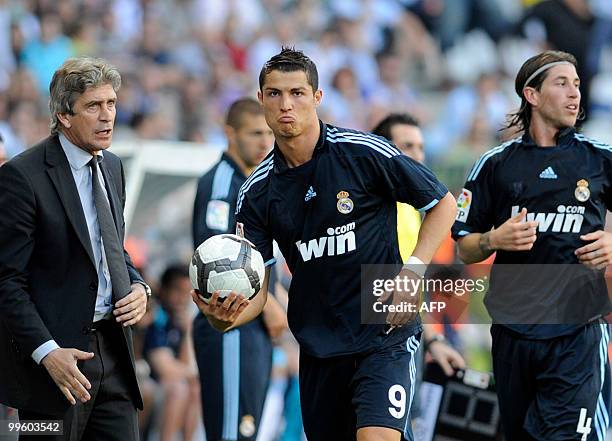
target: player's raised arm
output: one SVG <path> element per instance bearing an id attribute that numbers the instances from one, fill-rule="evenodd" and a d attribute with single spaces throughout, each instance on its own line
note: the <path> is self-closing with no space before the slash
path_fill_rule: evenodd
<path id="1" fill-rule="evenodd" d="M 258 316 L 262 311 L 267 301 L 268 285 L 270 273 L 270 267 L 266 267 L 264 282 L 259 292 L 249 301 L 245 296 L 232 291 L 223 301 L 219 300 L 219 292 L 214 292 L 208 303 L 203 300 L 194 289 L 191 293 L 193 300 L 196 304 L 201 312 L 205 315 L 212 326 L 219 331 L 225 332 L 249 322 Z"/>

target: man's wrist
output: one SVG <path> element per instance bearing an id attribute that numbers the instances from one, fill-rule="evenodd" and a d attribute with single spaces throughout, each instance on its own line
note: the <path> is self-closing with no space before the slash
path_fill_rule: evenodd
<path id="1" fill-rule="evenodd" d="M 143 281 L 137 281 L 133 283 L 136 284 L 141 285 L 144 289 L 148 300 L 152 295 L 152 291 L 149 285 L 147 284 Z"/>
<path id="2" fill-rule="evenodd" d="M 209 322 L 213 328 L 215 328 L 217 331 L 224 332 L 228 331 L 232 324 L 231 322 L 228 322 L 220 320 L 210 315 L 205 315 L 206 317 Z"/>
<path id="3" fill-rule="evenodd" d="M 446 343 L 446 339 L 444 335 L 440 334 L 435 334 L 430 338 L 426 341 L 424 342 L 425 350 L 428 350 L 430 346 L 434 343 L 438 342 L 442 343 Z"/>
<path id="4" fill-rule="evenodd" d="M 53 340 L 49 340 L 41 345 L 33 351 L 31 355 L 32 359 L 38 364 L 41 364 L 44 358 L 50 353 L 54 350 L 60 348 L 58 344 Z"/>
<path id="5" fill-rule="evenodd" d="M 410 271 L 416 274 L 421 277 L 425 277 L 424 276 L 426 272 L 427 266 L 422 260 L 415 256 L 410 256 L 402 268 Z"/>
<path id="6" fill-rule="evenodd" d="M 481 234 L 479 242 L 479 247 L 481 251 L 485 254 L 489 254 L 494 251 L 495 251 L 495 249 L 492 244 L 491 239 L 492 230 Z"/>

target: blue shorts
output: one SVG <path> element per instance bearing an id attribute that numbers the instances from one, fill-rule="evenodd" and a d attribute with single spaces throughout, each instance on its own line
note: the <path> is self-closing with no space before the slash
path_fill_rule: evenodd
<path id="1" fill-rule="evenodd" d="M 419 345 L 421 335 L 402 335 L 403 330 L 399 329 L 391 333 L 385 340 L 382 346 L 366 353 L 326 358 L 316 358 L 301 351 L 299 372 L 301 402 L 305 434 L 309 441 L 352 441 L 356 439 L 356 432 L 359 428 L 377 426 L 395 429 L 403 434 L 403 439 L 413 441 L 410 419 L 410 411 L 413 398 L 416 372 L 415 355 Z"/>
<path id="2" fill-rule="evenodd" d="M 272 344 L 261 320 L 256 320 L 224 334 L 212 328 L 203 314 L 198 314 L 194 321 L 193 332 L 194 346 L 200 377 L 203 420 L 208 441 L 252 441 L 256 439 L 269 383 L 272 359 Z"/>
<path id="3" fill-rule="evenodd" d="M 582 327 L 577 333 L 545 340 L 536 340 L 522 338 L 503 326 L 495 325 L 491 328 L 493 343 L 492 351 L 496 386 L 500 408 L 503 432 L 507 441 L 565 441 L 569 440 L 604 441 L 609 421 L 608 408 L 610 393 L 610 375 L 607 355 L 609 338 L 608 324 L 601 323 Z"/>

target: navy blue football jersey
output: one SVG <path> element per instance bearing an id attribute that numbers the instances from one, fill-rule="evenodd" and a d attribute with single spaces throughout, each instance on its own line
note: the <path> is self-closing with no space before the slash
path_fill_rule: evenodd
<path id="1" fill-rule="evenodd" d="M 587 320 L 610 311 L 611 307 L 602 273 L 589 270 L 583 265 L 579 265 L 575 250 L 587 244 L 579 236 L 604 229 L 606 212 L 612 205 L 612 147 L 585 138 L 571 127 L 559 133 L 557 146 L 539 148 L 528 134 L 505 143 L 486 152 L 475 164 L 469 174 L 464 188 L 457 201 L 459 211 L 451 233 L 455 239 L 474 233 L 483 233 L 500 226 L 524 207 L 527 211 L 527 220 L 538 220 L 537 238 L 531 250 L 516 252 L 500 250 L 496 252 L 490 288 L 485 301 L 493 319 L 530 338 L 546 338 L 570 333 L 578 328 L 577 320 Z M 511 315 L 522 308 L 530 310 L 527 315 L 535 320 L 526 322 L 534 326 L 514 326 Z M 520 264 L 516 269 L 502 264 Z M 546 264 L 568 264 L 563 266 L 546 266 Z"/>
<path id="2" fill-rule="evenodd" d="M 293 275 L 289 296 L 288 318 L 291 329 L 305 351 L 316 357 L 326 357 L 366 351 L 380 344 L 383 325 L 361 325 L 360 277 L 362 264 L 401 264 L 396 228 L 396 201 L 406 202 L 424 211 L 432 208 L 448 191 L 426 167 L 404 155 L 384 138 L 320 123 L 321 132 L 311 160 L 297 167 L 288 167 L 278 145 L 245 182 L 238 195 L 236 222 L 243 224 L 245 237 L 252 241 L 262 253 L 265 261 L 273 262 L 272 241 L 276 241 Z M 421 323 L 417 320 L 400 329 L 402 335 L 419 332 Z"/>
<path id="3" fill-rule="evenodd" d="M 227 153 L 223 153 L 219 161 L 205 174 L 199 180 L 194 205 L 192 229 L 194 249 L 211 236 L 219 234 L 234 233 L 236 200 L 240 186 L 245 182 L 246 177 L 239 167 Z"/>

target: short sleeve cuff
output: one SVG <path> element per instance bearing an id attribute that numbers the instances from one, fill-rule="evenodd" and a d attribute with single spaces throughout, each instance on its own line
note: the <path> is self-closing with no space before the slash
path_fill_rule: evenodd
<path id="1" fill-rule="evenodd" d="M 423 207 L 418 209 L 419 212 L 423 212 L 427 211 L 437 205 L 439 201 L 439 199 L 435 198 L 437 199 L 434 199 L 428 204 Z"/>
<path id="2" fill-rule="evenodd" d="M 270 259 L 264 263 L 264 266 L 267 267 L 274 265 L 276 262 L 276 258 L 272 258 Z"/>
<path id="3" fill-rule="evenodd" d="M 451 230 L 451 235 L 454 240 L 464 237 L 475 232 L 475 229 L 461 222 L 461 226 L 455 225 Z"/>
<path id="4" fill-rule="evenodd" d="M 36 349 L 32 352 L 31 356 L 37 364 L 40 364 L 43 358 L 47 355 L 52 351 L 60 348 L 54 340 L 49 340 L 41 345 Z"/>

